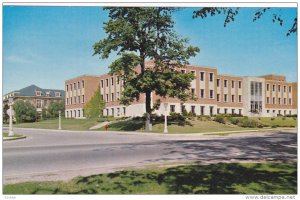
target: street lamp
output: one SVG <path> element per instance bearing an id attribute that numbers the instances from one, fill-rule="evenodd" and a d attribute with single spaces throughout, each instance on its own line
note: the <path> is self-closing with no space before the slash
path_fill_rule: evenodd
<path id="1" fill-rule="evenodd" d="M 168 133 L 167 124 L 167 111 L 168 103 L 165 102 L 164 104 L 165 112 L 165 120 L 164 129 L 164 133 Z"/>
<path id="2" fill-rule="evenodd" d="M 8 111 L 9 119 L 9 131 L 8 136 L 12 136 L 14 135 L 13 130 L 13 118 L 12 118 L 14 113 L 12 108 L 13 102 L 13 97 L 9 97 L 9 105 L 8 103 L 9 107 L 9 113 Z"/>
<path id="3" fill-rule="evenodd" d="M 59 111 L 59 125 L 58 130 L 61 130 L 61 111 L 59 109 L 58 113 Z"/>

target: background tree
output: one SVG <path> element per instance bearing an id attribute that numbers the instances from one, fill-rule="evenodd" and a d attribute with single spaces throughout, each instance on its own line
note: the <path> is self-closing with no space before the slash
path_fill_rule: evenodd
<path id="1" fill-rule="evenodd" d="M 200 9 L 193 12 L 193 18 L 205 18 L 209 16 L 213 16 L 222 14 L 225 15 L 224 26 L 225 27 L 226 27 L 228 23 L 235 21 L 235 17 L 239 14 L 239 8 L 235 8 L 215 7 L 205 7 Z M 283 25 L 284 21 L 284 20 L 281 15 L 280 12 L 272 12 L 273 8 L 258 8 L 254 13 L 253 18 L 253 22 L 254 22 L 262 18 L 266 13 L 270 13 L 271 11 L 272 18 L 271 18 L 273 23 L 277 23 L 281 26 Z M 293 20 L 293 24 L 287 32 L 286 35 L 289 36 L 293 33 L 297 33 L 297 13 Z"/>
<path id="2" fill-rule="evenodd" d="M 28 101 L 18 100 L 14 102 L 13 108 L 15 112 L 15 115 L 17 123 L 26 122 L 32 122 L 36 120 L 36 111 L 35 107 Z"/>
<path id="3" fill-rule="evenodd" d="M 104 23 L 104 29 L 107 33 L 107 37 L 94 44 L 94 55 L 99 54 L 103 59 L 108 58 L 112 51 L 116 51 L 120 58 L 116 60 L 109 66 L 111 74 L 119 75 L 124 81 L 124 89 L 120 100 L 122 104 L 127 105 L 133 101 L 139 99 L 141 93 L 145 95 L 146 118 L 145 129 L 150 131 L 150 115 L 153 109 L 151 107 L 151 91 L 163 97 L 177 97 L 184 101 L 192 95 L 186 91 L 189 89 L 191 80 L 195 77 L 190 73 L 182 73 L 175 71 L 176 68 L 185 67 L 188 63 L 188 59 L 199 52 L 199 48 L 191 46 L 187 46 L 188 39 L 179 37 L 174 30 L 174 22 L 171 16 L 177 9 L 160 7 L 152 8 L 134 7 L 136 8 L 105 8 L 109 13 L 109 21 Z M 154 60 L 154 66 L 150 68 L 146 67 L 145 62 L 147 59 Z"/>
<path id="4" fill-rule="evenodd" d="M 64 116 L 65 110 L 65 105 L 63 101 L 58 101 L 60 102 L 51 102 L 48 107 L 47 112 L 48 110 L 48 116 L 51 118 L 57 118 L 59 115 L 59 111 L 61 111 L 61 115 Z"/>
<path id="5" fill-rule="evenodd" d="M 101 116 L 102 116 L 102 110 L 104 109 L 105 105 L 105 104 L 102 98 L 101 99 L 100 88 L 99 86 L 98 88 L 91 99 L 90 100 L 84 107 L 84 112 L 86 117 L 89 118 L 95 118 Z"/>
<path id="6" fill-rule="evenodd" d="M 8 116 L 7 111 L 9 108 L 8 104 L 4 104 L 3 109 L 3 123 L 8 123 L 9 115 Z"/>

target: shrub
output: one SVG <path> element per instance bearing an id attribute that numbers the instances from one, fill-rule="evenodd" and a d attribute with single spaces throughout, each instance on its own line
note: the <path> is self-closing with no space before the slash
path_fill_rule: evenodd
<path id="1" fill-rule="evenodd" d="M 229 118 L 230 123 L 235 124 L 233 125 L 238 125 L 239 124 L 241 120 L 238 118 Z"/>
<path id="2" fill-rule="evenodd" d="M 286 117 L 283 117 L 282 120 L 286 120 Z"/>
<path id="3" fill-rule="evenodd" d="M 274 118 L 273 116 L 271 119 L 272 121 L 276 119 Z"/>
<path id="4" fill-rule="evenodd" d="M 168 121 L 185 121 L 186 120 L 186 116 L 181 115 L 180 113 L 172 112 L 169 114 Z"/>
<path id="5" fill-rule="evenodd" d="M 15 115 L 17 123 L 26 122 L 34 122 L 36 119 L 37 113 L 35 107 L 28 101 L 18 100 L 14 103 L 13 108 L 15 112 Z"/>
<path id="6" fill-rule="evenodd" d="M 225 124 L 226 123 L 225 118 L 223 115 L 218 115 L 214 118 L 214 122 L 215 121 L 219 123 Z"/>

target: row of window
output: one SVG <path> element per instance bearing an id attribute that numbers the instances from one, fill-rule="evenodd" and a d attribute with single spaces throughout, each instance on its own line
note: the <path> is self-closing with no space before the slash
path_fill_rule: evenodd
<path id="1" fill-rule="evenodd" d="M 72 84 L 68 85 L 66 85 L 66 90 L 68 93 L 69 89 L 71 90 L 69 91 L 73 91 L 73 89 L 76 90 L 77 89 L 84 88 L 84 80 L 82 80 L 80 85 L 80 81 L 79 80 L 76 84 L 76 82 Z M 70 85 L 70 88 L 69 87 Z"/>
<path id="2" fill-rule="evenodd" d="M 111 77 L 110 80 L 111 87 L 112 86 L 114 85 L 114 77 Z M 100 84 L 101 88 L 104 88 L 104 80 L 100 80 Z M 109 79 L 105 79 L 105 84 L 107 88 L 109 85 Z M 116 79 L 117 81 L 118 86 L 120 83 L 120 78 L 118 77 Z"/>
<path id="3" fill-rule="evenodd" d="M 42 96 L 42 92 L 40 91 L 36 91 L 36 96 Z M 61 97 L 61 93 L 59 92 L 55 92 L 55 97 Z M 46 92 L 45 96 L 49 97 L 50 95 L 50 91 Z"/>
<path id="4" fill-rule="evenodd" d="M 120 111 L 121 113 L 121 108 L 115 108 L 117 109 L 113 108 L 108 109 L 110 108 L 106 108 L 105 111 L 105 115 L 107 116 L 112 115 L 110 116 L 115 116 L 115 115 L 116 114 L 116 116 L 119 116 L 121 115 Z M 123 112 L 122 115 L 125 116 L 126 114 L 126 107 L 124 107 L 122 108 Z M 116 109 L 116 113 L 115 112 Z"/>
<path id="5" fill-rule="evenodd" d="M 267 97 L 266 100 L 266 104 L 270 104 L 270 97 Z M 274 96 L 272 99 L 272 104 L 276 104 L 276 99 Z M 288 105 L 292 105 L 292 100 L 290 97 L 288 100 Z M 287 98 L 282 99 L 284 100 L 283 103 L 285 105 L 287 105 Z M 282 105 L 281 98 L 278 98 L 278 102 L 279 106 L 281 103 Z"/>
<path id="6" fill-rule="evenodd" d="M 283 115 L 287 115 L 287 110 L 283 110 Z M 282 115 L 281 109 L 280 111 L 279 109 L 277 114 Z M 276 110 L 272 110 L 272 113 L 275 114 L 276 114 Z M 291 109 L 290 111 L 289 109 L 289 115 L 293 114 L 292 113 Z M 267 113 L 270 113 L 270 110 L 267 110 Z"/>
<path id="7" fill-rule="evenodd" d="M 66 105 L 76 104 L 79 103 L 77 104 L 84 103 L 85 102 L 84 95 L 80 96 L 76 96 L 68 98 L 66 98 Z"/>
<path id="8" fill-rule="evenodd" d="M 42 108 L 42 100 L 38 100 L 40 99 L 36 100 L 36 108 Z M 48 103 L 48 100 L 43 100 L 43 107 L 47 107 Z"/>
<path id="9" fill-rule="evenodd" d="M 71 111 L 66 111 L 66 117 L 68 118 L 72 118 L 72 117 L 76 118 L 79 117 L 77 118 L 84 117 L 84 110 L 80 111 L 82 110 L 69 110 Z"/>
<path id="10" fill-rule="evenodd" d="M 276 85 L 273 84 L 272 86 L 272 90 L 273 92 L 276 91 Z M 270 84 L 266 84 L 266 90 L 269 91 L 270 91 Z M 277 87 L 277 91 L 280 92 L 281 92 L 281 85 L 278 85 Z M 288 92 L 291 93 L 292 88 L 293 87 L 289 86 L 288 87 Z M 286 92 L 286 88 L 287 86 L 283 86 L 283 92 Z"/>
<path id="11" fill-rule="evenodd" d="M 205 91 L 204 89 L 200 89 L 200 98 L 205 98 Z M 212 99 L 214 98 L 214 90 L 209 90 L 209 98 Z M 224 98 L 223 100 L 224 102 L 228 102 L 227 94 L 224 94 Z M 242 101 L 242 95 L 238 95 L 238 102 L 241 103 Z M 235 102 L 235 95 L 231 95 L 231 102 Z M 220 94 L 217 94 L 217 101 L 220 102 Z M 192 91 L 193 96 L 195 95 L 195 91 L 193 88 Z"/>
<path id="12" fill-rule="evenodd" d="M 115 94 L 113 93 L 110 94 L 110 100 L 109 98 L 109 94 L 106 94 L 105 96 L 105 100 L 104 97 L 103 95 L 101 95 L 101 99 L 105 101 L 106 102 L 118 100 L 117 101 L 120 99 L 120 92 L 116 92 L 116 100 L 115 98 Z"/>
<path id="13" fill-rule="evenodd" d="M 203 115 L 208 114 L 206 113 L 205 112 L 205 106 L 200 106 L 200 113 L 198 114 Z M 192 105 L 190 108 L 191 113 L 196 114 L 197 114 L 196 111 L 196 106 Z M 213 115 L 214 113 L 214 106 L 209 106 L 209 115 Z M 170 112 L 176 112 L 175 109 L 176 106 L 174 105 L 170 105 Z M 185 105 L 181 105 L 181 113 L 186 112 L 186 107 Z M 229 114 L 229 110 L 228 108 L 224 108 L 224 114 Z M 235 111 L 237 109 L 231 109 L 231 114 L 237 114 Z M 239 114 L 242 115 L 242 109 L 238 109 L 238 114 Z M 217 108 L 217 114 L 220 114 L 220 108 Z"/>

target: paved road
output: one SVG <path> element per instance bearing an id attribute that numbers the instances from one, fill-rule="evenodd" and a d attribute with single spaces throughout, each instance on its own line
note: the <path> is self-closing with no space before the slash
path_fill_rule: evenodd
<path id="1" fill-rule="evenodd" d="M 235 134 L 223 137 L 217 136 L 194 135 L 180 136 L 168 136 L 153 134 L 130 134 L 87 132 L 17 129 L 18 133 L 28 136 L 25 140 L 7 141 L 3 142 L 3 180 L 4 184 L 33 180 L 67 180 L 79 175 L 84 176 L 99 173 L 103 173 L 123 169 L 127 167 L 136 167 L 154 164 L 162 164 L 178 162 L 195 161 L 199 161 L 205 163 L 228 162 L 271 161 L 296 161 L 297 157 L 297 137 L 296 130 L 287 132 L 282 132 L 270 133 L 272 132 Z"/>

